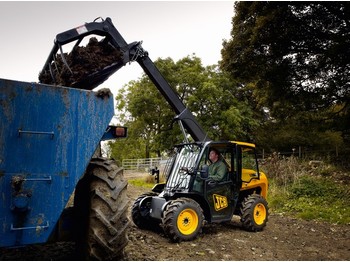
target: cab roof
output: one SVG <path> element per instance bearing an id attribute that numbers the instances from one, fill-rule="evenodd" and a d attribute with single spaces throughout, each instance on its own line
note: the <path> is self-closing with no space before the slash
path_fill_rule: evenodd
<path id="1" fill-rule="evenodd" d="M 235 141 L 231 141 L 231 142 L 239 145 L 252 147 L 255 148 L 255 144 L 246 142 Z"/>

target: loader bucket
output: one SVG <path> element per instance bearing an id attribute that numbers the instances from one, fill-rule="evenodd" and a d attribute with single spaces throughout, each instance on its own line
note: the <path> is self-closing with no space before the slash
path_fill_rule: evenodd
<path id="1" fill-rule="evenodd" d="M 102 22 L 96 22 L 97 18 L 95 21 L 59 34 L 56 37 L 54 46 L 42 70 L 39 75 L 39 82 L 44 84 L 57 85 L 91 90 L 99 85 L 109 78 L 114 73 L 126 64 L 124 57 L 123 47 L 128 45 L 123 39 L 118 43 L 111 37 L 111 33 L 114 35 L 119 34 L 114 27 L 110 19 L 102 20 Z M 75 44 L 70 52 L 63 52 L 63 46 L 66 48 L 75 41 Z M 81 46 L 82 41 L 89 40 L 87 46 Z M 98 41 L 97 36 L 103 39 Z"/>
<path id="2" fill-rule="evenodd" d="M 55 54 L 50 54 L 50 61 L 47 65 L 47 68 L 40 73 L 39 78 L 40 83 L 47 84 L 64 86 L 91 90 L 101 84 L 124 65 L 121 52 L 105 41 L 99 41 L 94 37 L 92 37 L 86 46 L 74 46 L 72 50 L 68 53 L 61 53 L 63 48 L 54 48 L 58 50 Z"/>

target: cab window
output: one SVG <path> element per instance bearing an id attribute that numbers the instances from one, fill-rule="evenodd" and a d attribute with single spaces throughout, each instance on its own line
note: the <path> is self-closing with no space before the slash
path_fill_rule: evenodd
<path id="1" fill-rule="evenodd" d="M 247 182 L 252 181 L 250 180 L 258 177 L 258 170 L 255 153 L 254 149 L 246 147 L 247 148 L 242 148 L 242 181 Z"/>

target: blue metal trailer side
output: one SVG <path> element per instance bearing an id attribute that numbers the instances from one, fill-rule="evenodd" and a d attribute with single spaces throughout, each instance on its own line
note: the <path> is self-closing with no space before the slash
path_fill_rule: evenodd
<path id="1" fill-rule="evenodd" d="M 12 246 L 47 242 L 54 230 L 63 211 L 79 180 L 83 175 L 114 114 L 113 96 L 98 96 L 96 92 L 77 89 L 0 79 L 0 223 L 0 247 Z"/>

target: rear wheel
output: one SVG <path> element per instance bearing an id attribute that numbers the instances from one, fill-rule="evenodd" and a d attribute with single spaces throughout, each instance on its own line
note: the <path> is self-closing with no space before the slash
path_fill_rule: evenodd
<path id="1" fill-rule="evenodd" d="M 91 161 L 84 177 L 77 185 L 74 202 L 76 213 L 76 226 L 77 246 L 79 254 L 85 259 L 111 260 L 113 259 L 122 258 L 124 249 L 128 241 L 126 233 L 129 222 L 127 215 L 128 201 L 126 193 L 127 182 L 123 177 L 122 169 L 118 167 L 114 161 L 101 158 L 96 158 Z"/>
<path id="2" fill-rule="evenodd" d="M 152 197 L 159 195 L 156 193 L 151 192 L 140 195 L 137 199 L 136 199 L 132 207 L 132 219 L 136 226 L 137 225 L 139 228 L 144 229 L 148 229 L 153 230 L 155 231 L 160 229 L 159 226 L 159 222 L 156 221 L 150 217 L 151 203 Z"/>
<path id="3" fill-rule="evenodd" d="M 164 231 L 169 238 L 174 242 L 194 240 L 201 231 L 204 218 L 202 209 L 199 204 L 195 201 L 191 199 L 187 198 L 180 198 L 171 202 L 165 209 L 162 222 Z"/>
<path id="4" fill-rule="evenodd" d="M 261 231 L 265 227 L 268 220 L 268 204 L 266 200 L 261 196 L 257 194 L 252 194 L 245 198 L 242 204 L 241 213 L 241 220 L 243 227 L 244 228 L 249 231 Z"/>

